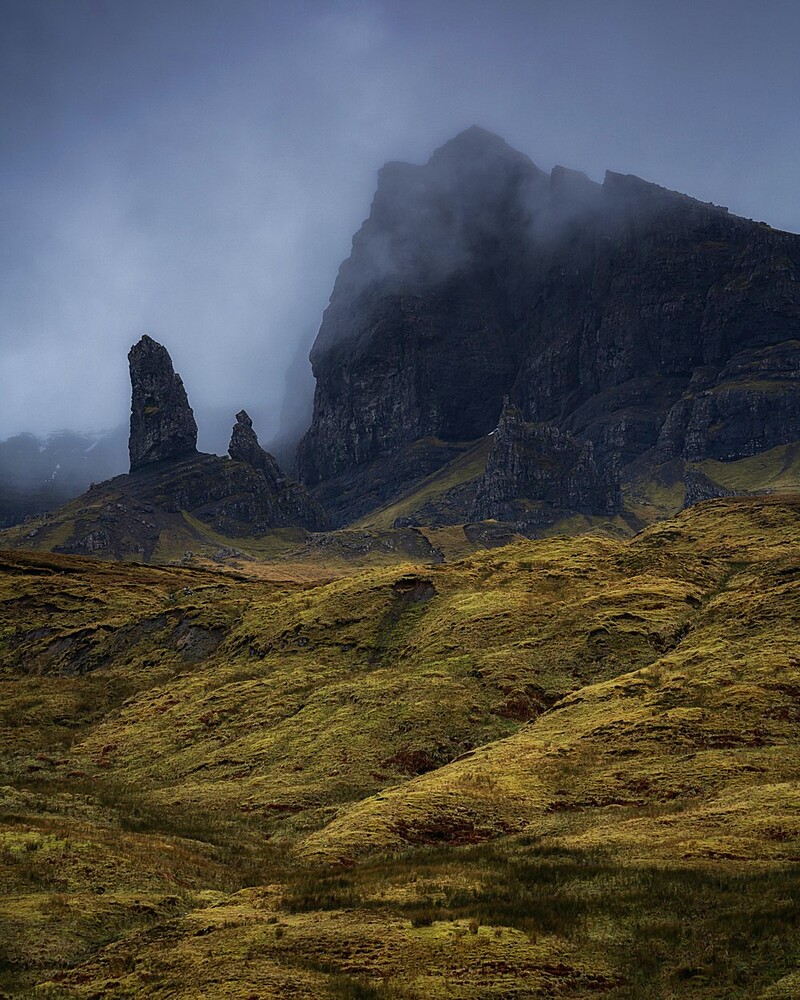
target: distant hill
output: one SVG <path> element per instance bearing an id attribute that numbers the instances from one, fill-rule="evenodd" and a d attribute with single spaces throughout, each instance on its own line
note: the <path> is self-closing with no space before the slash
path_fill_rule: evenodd
<path id="1" fill-rule="evenodd" d="M 0 441 L 0 527 L 6 527 L 32 515 L 54 509 L 85 490 L 93 483 L 108 479 L 127 467 L 127 429 L 121 427 L 104 434 L 83 434 L 71 431 L 63 431 L 41 438 L 27 432 Z"/>

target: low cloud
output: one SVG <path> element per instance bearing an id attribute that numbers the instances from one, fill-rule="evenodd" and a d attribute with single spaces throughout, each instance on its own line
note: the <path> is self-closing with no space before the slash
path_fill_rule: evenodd
<path id="1" fill-rule="evenodd" d="M 796 100 L 799 73 L 793 47 L 800 21 L 796 6 L 777 4 L 754 22 L 747 4 L 710 2 L 699 12 L 683 2 L 659 11 L 631 1 L 600 6 L 584 2 L 359 2 L 281 4 L 249 0 L 230 5 L 210 0 L 72 1 L 8 0 L 2 10 L 3 118 L 0 272 L 0 438 L 22 431 L 99 430 L 126 422 L 129 402 L 126 350 L 145 331 L 168 347 L 197 414 L 202 448 L 223 451 L 237 409 L 250 411 L 262 440 L 297 435 L 308 418 L 313 384 L 305 361 L 352 235 L 367 215 L 379 167 L 389 159 L 423 163 L 433 149 L 475 121 L 500 134 L 546 170 L 561 161 L 599 179 L 607 167 L 642 176 L 788 229 L 800 229 L 793 173 L 800 152 Z"/>

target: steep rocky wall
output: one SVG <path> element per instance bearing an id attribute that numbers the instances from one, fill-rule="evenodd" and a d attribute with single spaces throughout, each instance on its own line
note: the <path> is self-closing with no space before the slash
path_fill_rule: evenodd
<path id="1" fill-rule="evenodd" d="M 354 239 L 352 255 L 342 266 L 311 357 L 317 383 L 313 423 L 298 452 L 303 481 L 313 484 L 369 462 L 423 436 L 465 441 L 485 434 L 496 424 L 500 402 L 519 368 L 520 352 L 509 310 L 517 307 L 514 285 L 517 261 L 528 237 L 529 218 L 548 183 L 547 175 L 501 140 L 479 130 L 471 130 L 436 152 L 424 168 L 392 163 L 382 170 L 370 216 Z"/>
<path id="2" fill-rule="evenodd" d="M 297 453 L 301 479 L 334 500 L 341 480 L 349 486 L 420 438 L 471 441 L 494 430 L 507 394 L 528 423 L 548 423 L 582 443 L 591 443 L 598 472 L 622 467 L 655 448 L 663 456 L 732 458 L 800 437 L 794 379 L 800 327 L 800 239 L 627 175 L 608 173 L 602 186 L 561 167 L 548 175 L 496 137 L 473 128 L 436 151 L 426 166 L 392 164 L 383 169 L 369 218 L 354 238 L 352 256 L 343 264 L 311 356 L 317 383 L 312 424 Z M 770 355 L 756 380 L 733 373 L 730 365 L 762 354 Z"/>
<path id="3" fill-rule="evenodd" d="M 132 392 L 129 449 L 131 472 L 135 471 L 149 464 L 186 457 L 196 452 L 197 426 L 180 376 L 175 372 L 167 349 L 145 334 L 131 349 L 128 355 Z"/>
<path id="4" fill-rule="evenodd" d="M 472 514 L 474 519 L 494 519 L 516 521 L 543 519 L 553 510 L 572 511 L 588 514 L 611 514 L 620 506 L 619 482 L 613 469 L 599 471 L 590 442 L 581 442 L 552 424 L 525 422 L 517 406 L 506 404 L 493 439 L 485 474 L 478 487 Z"/>

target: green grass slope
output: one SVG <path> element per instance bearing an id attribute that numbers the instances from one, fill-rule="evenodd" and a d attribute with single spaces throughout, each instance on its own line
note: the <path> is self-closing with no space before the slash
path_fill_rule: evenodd
<path id="1" fill-rule="evenodd" d="M 591 535 L 520 542 L 444 564 L 385 563 L 315 580 L 114 564 L 40 553 L 5 552 L 0 563 L 0 680 L 3 690 L 0 742 L 0 989 L 43 996 L 440 997 L 789 997 L 800 966 L 800 750 L 797 742 L 800 683 L 800 505 L 795 497 L 712 500 L 627 540 Z"/>

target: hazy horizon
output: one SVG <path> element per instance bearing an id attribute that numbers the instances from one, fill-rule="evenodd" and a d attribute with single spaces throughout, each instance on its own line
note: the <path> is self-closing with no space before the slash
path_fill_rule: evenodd
<path id="1" fill-rule="evenodd" d="M 247 408 L 263 441 L 306 418 L 313 386 L 307 356 L 352 236 L 368 213 L 378 170 L 387 160 L 426 161 L 434 149 L 473 123 L 492 130 L 547 171 L 558 162 L 602 181 L 605 169 L 631 173 L 785 230 L 800 231 L 795 166 L 800 159 L 798 34 L 800 6 L 779 0 L 755 9 L 746 2 L 676 3 L 653 10 L 628 0 L 596 5 L 585 0 L 478 2 L 273 2 L 202 0 L 71 0 L 6 0 L 1 12 L 3 155 L 0 345 L 0 439 L 20 432 L 95 431 L 125 423 L 129 410 L 127 350 L 145 331 L 168 348 L 199 420 L 201 449 L 223 450 L 237 410 Z"/>

